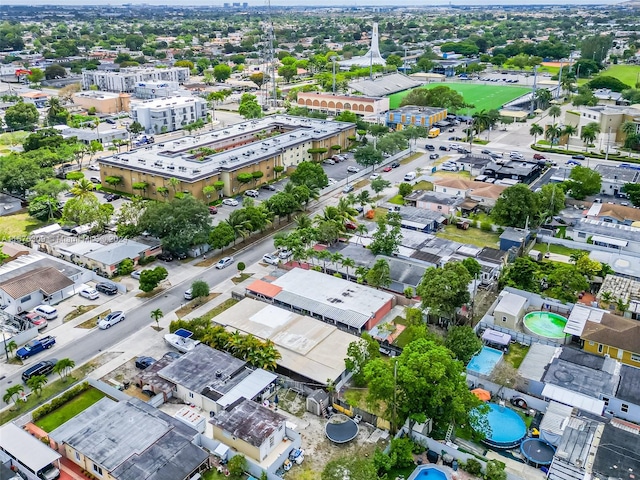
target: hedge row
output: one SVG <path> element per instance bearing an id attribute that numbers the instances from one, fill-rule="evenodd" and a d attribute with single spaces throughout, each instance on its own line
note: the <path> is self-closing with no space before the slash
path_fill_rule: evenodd
<path id="1" fill-rule="evenodd" d="M 552 153 L 570 155 L 583 155 L 586 157 L 597 159 L 605 159 L 606 154 L 600 153 L 580 151 L 568 150 L 561 150 L 553 148 L 549 148 L 535 144 L 530 147 L 536 151 L 546 153 Z M 622 161 L 628 163 L 640 163 L 640 159 L 623 155 L 612 154 L 610 153 L 607 158 L 610 160 L 617 160 Z"/>
<path id="2" fill-rule="evenodd" d="M 48 403 L 43 405 L 32 413 L 32 419 L 35 421 L 45 416 L 60 407 L 86 390 L 91 387 L 88 382 L 84 382 L 68 390 Z"/>

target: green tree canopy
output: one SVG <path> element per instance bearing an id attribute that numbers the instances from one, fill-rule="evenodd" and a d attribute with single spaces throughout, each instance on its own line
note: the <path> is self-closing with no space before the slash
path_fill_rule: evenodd
<path id="1" fill-rule="evenodd" d="M 34 130 L 38 123 L 39 119 L 39 114 L 35 105 L 28 103 L 20 102 L 8 108 L 5 112 L 4 120 L 8 128 L 12 130 L 26 130 L 30 131 Z"/>
<path id="2" fill-rule="evenodd" d="M 566 182 L 570 195 L 577 200 L 582 200 L 588 196 L 598 194 L 601 188 L 601 176 L 598 172 L 587 167 L 577 166 L 572 168 L 569 178 Z"/>
<path id="3" fill-rule="evenodd" d="M 465 267 L 461 262 L 449 262 L 442 268 L 432 267 L 426 270 L 421 281 L 416 290 L 417 294 L 422 298 L 422 309 L 430 309 L 431 313 L 443 316 L 451 320 L 455 320 L 455 314 L 458 308 L 470 301 L 470 294 L 467 286 L 473 279 Z"/>
<path id="4" fill-rule="evenodd" d="M 482 347 L 482 342 L 471 327 L 467 326 L 453 326 L 447 333 L 445 339 L 445 346 L 453 353 L 455 357 L 465 365 L 469 363 L 473 355 L 479 352 Z"/>
<path id="5" fill-rule="evenodd" d="M 328 185 L 328 178 L 321 165 L 314 162 L 301 162 L 290 176 L 290 181 L 295 185 L 305 185 L 310 188 L 315 189 L 313 188 L 322 189 Z"/>
<path id="6" fill-rule="evenodd" d="M 402 101 L 400 106 L 414 105 L 419 106 L 425 106 L 445 108 L 449 111 L 454 112 L 472 106 L 467 104 L 459 93 L 452 89 L 446 86 L 439 86 L 432 88 L 418 88 L 411 91 Z"/>
<path id="7" fill-rule="evenodd" d="M 538 219 L 540 209 L 539 202 L 539 198 L 524 184 L 517 184 L 504 190 L 498 199 L 490 215 L 498 225 L 524 228 L 528 221 L 529 225 L 533 225 Z"/>

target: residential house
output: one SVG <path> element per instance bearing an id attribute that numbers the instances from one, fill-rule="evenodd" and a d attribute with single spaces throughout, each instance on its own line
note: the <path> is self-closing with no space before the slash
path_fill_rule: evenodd
<path id="1" fill-rule="evenodd" d="M 593 203 L 592 205 L 586 213 L 586 218 L 601 221 L 606 223 L 621 224 L 630 226 L 637 222 L 640 222 L 640 209 L 616 204 L 604 203 Z"/>
<path id="2" fill-rule="evenodd" d="M 263 463 L 273 453 L 282 448 L 285 435 L 286 417 L 274 411 L 255 402 L 245 399 L 236 405 L 229 411 L 224 410 L 208 421 L 213 427 L 213 438 L 221 442 L 250 459 L 258 463 Z"/>
<path id="3" fill-rule="evenodd" d="M 573 232 L 573 240 L 579 242 L 590 243 L 619 251 L 627 251 L 640 253 L 640 227 L 635 227 L 619 223 L 614 223 L 586 218 L 583 218 L 574 225 Z"/>
<path id="4" fill-rule="evenodd" d="M 447 217 L 441 211 L 435 210 L 436 211 L 408 206 L 398 207 L 400 208 L 393 207 L 393 210 L 401 216 L 401 227 L 404 229 L 413 230 L 426 233 L 436 232 L 441 226 L 447 223 Z"/>
<path id="5" fill-rule="evenodd" d="M 638 183 L 640 180 L 640 171 L 637 167 L 631 168 L 626 168 L 618 166 L 607 165 L 601 164 L 597 164 L 594 168 L 601 176 L 601 188 L 600 193 L 604 195 L 617 196 L 621 195 L 623 186 L 629 183 Z"/>
<path id="6" fill-rule="evenodd" d="M 207 469 L 209 453 L 197 445 L 198 432 L 175 418 L 136 398 L 118 402 L 105 397 L 50 432 L 49 437 L 67 458 L 95 477 L 113 480 L 187 480 L 197 473 Z"/>
<path id="7" fill-rule="evenodd" d="M 12 470 L 21 473 L 17 478 L 40 479 L 45 477 L 41 476 L 41 472 L 46 470 L 52 465 L 58 469 L 60 465 L 59 460 L 62 456 L 49 446 L 15 424 L 9 421 L 0 428 L 0 463 L 9 466 Z M 15 478 L 10 476 L 3 476 L 6 471 L 0 470 L 0 478 L 9 480 Z"/>
<path id="8" fill-rule="evenodd" d="M 29 103 L 34 105 L 38 108 L 42 108 L 46 107 L 49 97 L 46 93 L 39 91 L 27 91 L 29 92 L 20 93 L 19 95 L 25 103 Z"/>
<path id="9" fill-rule="evenodd" d="M 468 154 L 463 156 L 457 160 L 455 160 L 456 165 L 463 171 L 469 171 L 472 178 L 482 174 L 486 166 L 490 164 L 492 161 L 490 157 L 483 155 L 472 155 Z"/>
<path id="10" fill-rule="evenodd" d="M 442 214 L 448 216 L 457 214 L 458 206 L 463 202 L 463 198 L 459 197 L 453 197 L 445 194 L 429 191 L 418 190 L 413 192 L 409 196 L 404 197 L 406 205 L 423 209 Z"/>
<path id="11" fill-rule="evenodd" d="M 530 239 L 531 232 L 528 230 L 511 227 L 507 227 L 500 236 L 500 250 L 504 251 L 508 251 L 514 247 L 519 253 L 524 248 Z"/>
<path id="12" fill-rule="evenodd" d="M 192 404 L 205 411 L 209 416 L 216 415 L 242 398 L 262 400 L 273 392 L 277 378 L 274 374 L 261 369 L 253 369 L 245 361 L 238 359 L 227 353 L 214 349 L 203 344 L 199 344 L 193 349 L 167 365 L 156 373 L 159 377 L 175 385 L 173 396 L 188 404 Z"/>
<path id="13" fill-rule="evenodd" d="M 468 180 L 455 177 L 453 178 L 443 178 L 434 182 L 434 188 L 435 192 L 446 194 L 450 196 L 466 198 L 477 202 L 476 206 L 483 207 L 489 209 L 493 207 L 497 199 L 507 187 L 493 184 Z"/>
<path id="14" fill-rule="evenodd" d="M 580 336 L 585 351 L 603 356 L 607 355 L 627 365 L 640 368 L 640 322 L 609 313 L 602 313 L 600 318 L 593 318 L 586 321 Z"/>
<path id="15" fill-rule="evenodd" d="M 604 425 L 602 433 L 599 439 L 599 445 L 592 461 L 592 478 L 631 480 L 637 479 L 637 474 L 640 470 L 640 458 L 638 454 L 640 450 L 640 427 L 629 422 L 613 421 Z"/>

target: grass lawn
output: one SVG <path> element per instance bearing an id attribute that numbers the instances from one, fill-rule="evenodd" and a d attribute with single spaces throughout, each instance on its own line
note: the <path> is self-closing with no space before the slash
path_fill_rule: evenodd
<path id="1" fill-rule="evenodd" d="M 486 232 L 476 228 L 470 228 L 467 230 L 458 229 L 455 225 L 447 225 L 444 231 L 438 232 L 435 236 L 462 243 L 472 244 L 481 247 L 489 247 L 496 248 L 499 241 L 499 234 L 494 232 Z"/>
<path id="2" fill-rule="evenodd" d="M 472 114 L 477 111 L 484 110 L 499 109 L 505 104 L 531 91 L 531 89 L 526 87 L 514 86 L 490 85 L 471 83 L 456 83 L 445 82 L 430 84 L 424 87 L 417 88 L 434 88 L 437 86 L 447 86 L 461 94 L 466 102 L 475 105 L 474 109 L 467 109 L 458 113 Z M 411 90 L 407 90 L 389 96 L 391 109 L 397 108 L 400 104 L 402 100 Z"/>
<path id="3" fill-rule="evenodd" d="M 404 201 L 403 197 L 399 194 L 390 198 L 388 201 L 390 203 L 403 206 L 404 205 Z"/>
<path id="4" fill-rule="evenodd" d="M 89 407 L 105 396 L 101 391 L 93 388 L 89 388 L 62 406 L 35 422 L 35 424 L 46 432 L 50 432 Z"/>
<path id="5" fill-rule="evenodd" d="M 4 241 L 14 239 L 24 238 L 32 231 L 43 226 L 44 223 L 29 216 L 27 212 L 4 216 L 0 225 L 0 240 Z"/>
<path id="6" fill-rule="evenodd" d="M 521 345 L 517 343 L 512 343 L 509 348 L 509 352 L 504 357 L 505 361 L 509 362 L 516 370 L 520 366 L 530 347 Z"/>
<path id="7" fill-rule="evenodd" d="M 605 76 L 610 76 L 614 77 L 633 88 L 635 88 L 635 85 L 638 80 L 638 76 L 640 73 L 640 65 L 612 65 L 604 71 L 599 74 Z"/>
<path id="8" fill-rule="evenodd" d="M 210 320 L 221 313 L 235 305 L 239 300 L 233 298 L 229 298 L 224 301 L 201 317 Z"/>
<path id="9" fill-rule="evenodd" d="M 582 251 L 574 249 L 561 245 L 553 244 L 549 244 L 549 251 L 554 254 L 570 256 L 574 253 Z M 532 249 L 540 252 L 547 253 L 547 244 L 543 243 L 536 243 Z"/>
<path id="10" fill-rule="evenodd" d="M 416 183 L 413 187 L 414 191 L 418 190 L 429 191 L 433 191 L 433 185 L 431 182 L 425 181 L 421 181 Z"/>

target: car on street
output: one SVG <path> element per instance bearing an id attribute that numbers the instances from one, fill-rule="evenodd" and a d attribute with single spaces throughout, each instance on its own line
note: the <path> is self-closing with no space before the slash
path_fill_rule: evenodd
<path id="1" fill-rule="evenodd" d="M 156 256 L 157 259 L 166 262 L 172 262 L 174 259 L 173 255 L 171 253 L 167 252 L 162 252 Z"/>
<path id="2" fill-rule="evenodd" d="M 537 153 L 533 155 L 533 159 L 538 160 L 545 160 L 546 158 L 545 156 L 539 153 Z"/>
<path id="3" fill-rule="evenodd" d="M 193 298 L 192 289 L 190 288 L 191 289 L 186 290 L 183 295 L 186 300 L 192 300 Z"/>
<path id="4" fill-rule="evenodd" d="M 208 207 L 209 213 L 213 215 L 218 213 L 218 210 L 216 206 L 210 206 Z"/>
<path id="5" fill-rule="evenodd" d="M 101 282 L 96 285 L 96 289 L 98 292 L 103 293 L 107 295 L 115 295 L 118 293 L 118 289 L 116 285 L 112 283 L 108 282 Z"/>
<path id="6" fill-rule="evenodd" d="M 374 180 L 381 177 L 382 176 L 378 173 L 373 173 L 369 178 L 371 179 L 369 180 Z"/>
<path id="7" fill-rule="evenodd" d="M 56 342 L 55 337 L 51 336 L 46 336 L 38 339 L 32 340 L 22 347 L 17 350 L 15 356 L 23 361 L 27 358 L 37 354 L 41 352 L 54 346 Z"/>
<path id="8" fill-rule="evenodd" d="M 357 173 L 361 170 L 360 169 L 354 166 L 351 166 L 347 167 L 347 172 L 350 173 Z"/>
<path id="9" fill-rule="evenodd" d="M 442 146 L 439 146 L 439 150 L 442 151 L 448 151 L 448 147 L 444 145 L 440 145 Z"/>
<path id="10" fill-rule="evenodd" d="M 136 359 L 135 363 L 135 367 L 139 369 L 145 369 L 152 365 L 152 364 L 156 362 L 156 361 L 153 357 L 145 356 L 141 356 Z"/>
<path id="11" fill-rule="evenodd" d="M 121 321 L 125 320 L 125 313 L 122 311 L 115 311 L 110 313 L 103 318 L 99 318 L 97 324 L 100 329 L 107 329 Z"/>
<path id="12" fill-rule="evenodd" d="M 40 375 L 47 375 L 51 373 L 57 361 L 55 358 L 50 360 L 45 360 L 37 363 L 33 365 L 23 372 L 21 377 L 24 382 L 35 376 Z"/>
<path id="13" fill-rule="evenodd" d="M 262 184 L 260 188 L 264 190 L 272 191 L 276 191 L 276 187 L 270 184 Z"/>
<path id="14" fill-rule="evenodd" d="M 97 290 L 95 288 L 89 287 L 84 287 L 79 293 L 80 296 L 86 298 L 90 300 L 94 300 L 98 298 L 99 298 L 99 294 Z"/>
<path id="15" fill-rule="evenodd" d="M 91 164 L 90 166 L 89 164 L 88 170 L 95 171 L 100 171 L 100 166 L 95 164 Z"/>
<path id="16" fill-rule="evenodd" d="M 111 202 L 115 200 L 119 199 L 122 197 L 118 194 L 115 194 L 112 193 L 105 195 L 105 199 L 107 202 Z"/>
<path id="17" fill-rule="evenodd" d="M 451 127 L 453 128 L 449 128 L 448 131 L 450 133 L 455 132 L 455 128 Z"/>
<path id="18" fill-rule="evenodd" d="M 383 172 L 388 172 L 392 171 L 392 167 L 391 166 L 387 166 L 383 168 Z"/>
<path id="19" fill-rule="evenodd" d="M 471 153 L 470 150 L 467 149 L 463 147 L 460 147 L 457 149 L 458 153 L 463 154 L 467 154 Z"/>
<path id="20" fill-rule="evenodd" d="M 581 161 L 586 159 L 587 158 L 583 155 L 581 154 L 577 154 L 570 157 L 574 160 L 581 160 Z"/>
<path id="21" fill-rule="evenodd" d="M 490 155 L 492 154 L 491 150 L 486 149 L 482 149 L 484 150 L 481 150 L 481 154 Z"/>
<path id="22" fill-rule="evenodd" d="M 256 190 L 250 189 L 252 190 L 249 190 L 245 191 L 244 195 L 249 197 L 256 198 L 259 196 L 259 192 Z"/>
<path id="23" fill-rule="evenodd" d="M 426 144 L 425 147 L 426 150 L 429 151 L 434 151 L 435 149 L 435 147 L 434 146 L 430 144 Z"/>
<path id="24" fill-rule="evenodd" d="M 571 159 L 572 160 L 568 160 L 565 165 L 568 166 L 579 166 L 583 165 L 579 161 Z"/>
<path id="25" fill-rule="evenodd" d="M 218 269 L 223 269 L 230 265 L 234 262 L 234 258 L 232 257 L 224 257 L 216 263 L 215 268 Z"/>
<path id="26" fill-rule="evenodd" d="M 439 158 L 439 154 L 435 153 L 431 154 L 430 154 L 429 158 L 433 160 Z"/>
<path id="27" fill-rule="evenodd" d="M 400 163 L 398 162 L 393 162 L 391 165 L 392 168 L 396 168 L 400 167 Z"/>
<path id="28" fill-rule="evenodd" d="M 271 265 L 278 265 L 279 261 L 278 257 L 276 255 L 270 254 L 264 254 L 262 258 L 263 262 L 264 262 Z"/>
<path id="29" fill-rule="evenodd" d="M 453 143 L 449 145 L 449 149 L 452 150 L 456 150 L 460 148 L 460 145 L 456 144 L 457 143 Z"/>
<path id="30" fill-rule="evenodd" d="M 350 184 L 347 185 L 346 184 L 342 191 L 342 193 L 346 193 L 345 194 L 352 192 L 354 190 L 354 186 Z"/>
<path id="31" fill-rule="evenodd" d="M 95 184 L 100 184 L 102 183 L 100 179 L 97 177 L 90 177 L 90 182 L 91 182 Z"/>
<path id="32" fill-rule="evenodd" d="M 222 202 L 223 205 L 231 206 L 235 206 L 234 207 L 239 205 L 239 203 L 236 199 L 232 198 L 225 198 Z"/>

